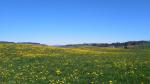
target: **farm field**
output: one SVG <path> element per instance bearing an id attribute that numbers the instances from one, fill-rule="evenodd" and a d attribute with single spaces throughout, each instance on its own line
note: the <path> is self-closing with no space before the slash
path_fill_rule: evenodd
<path id="1" fill-rule="evenodd" d="M 60 47 L 45 46 L 37 45 L 22 44 L 4 43 L 0 43 L 0 84 L 150 84 L 150 49 L 148 48 L 144 49 L 140 48 L 133 49 L 113 48 L 91 47 L 93 46 L 84 46 L 68 48 Z"/>

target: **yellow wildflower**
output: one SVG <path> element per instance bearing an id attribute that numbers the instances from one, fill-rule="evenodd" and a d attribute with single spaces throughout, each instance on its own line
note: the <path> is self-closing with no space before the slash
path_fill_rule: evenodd
<path id="1" fill-rule="evenodd" d="M 110 80 L 109 83 L 112 84 L 113 84 L 112 80 Z"/>
<path id="2" fill-rule="evenodd" d="M 61 73 L 60 69 L 57 69 L 56 72 L 57 75 L 61 75 L 62 71 Z"/>

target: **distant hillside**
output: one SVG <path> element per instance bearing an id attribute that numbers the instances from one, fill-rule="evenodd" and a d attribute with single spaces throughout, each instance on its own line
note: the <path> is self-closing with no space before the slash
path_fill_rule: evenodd
<path id="1" fill-rule="evenodd" d="M 74 44 L 59 46 L 62 47 L 72 47 L 87 46 L 92 46 L 101 47 L 105 47 L 120 48 L 150 48 L 150 41 L 127 41 L 129 42 L 124 42 L 120 43 L 122 42 L 110 43 L 90 43 L 78 44 Z M 25 44 L 40 45 L 46 46 L 48 45 L 34 42 L 12 42 L 4 41 L 0 41 L 0 43 L 10 43 L 21 44 Z"/>
<path id="2" fill-rule="evenodd" d="M 14 43 L 14 42 L 2 41 L 0 41 L 0 43 Z"/>
<path id="3" fill-rule="evenodd" d="M 8 43 L 21 44 L 28 44 L 37 45 L 41 45 L 46 46 L 46 44 L 44 44 L 33 42 L 12 42 L 4 41 L 0 41 L 0 43 Z"/>
<path id="4" fill-rule="evenodd" d="M 65 47 L 72 47 L 85 46 L 91 46 L 104 47 L 108 47 L 119 48 L 117 47 L 129 48 L 133 47 L 142 46 L 140 47 L 150 45 L 150 41 L 130 41 L 126 42 L 120 43 L 121 42 L 113 43 L 108 44 L 110 43 L 93 43 L 81 44 L 77 44 L 65 45 Z"/>

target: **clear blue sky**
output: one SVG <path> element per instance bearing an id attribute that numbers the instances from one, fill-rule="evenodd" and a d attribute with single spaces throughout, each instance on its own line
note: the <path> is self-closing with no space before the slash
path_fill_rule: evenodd
<path id="1" fill-rule="evenodd" d="M 0 0 L 0 41 L 11 41 L 20 42 L 24 41 L 37 42 L 49 44 L 53 45 L 54 44 L 59 44 L 82 43 L 90 43 L 113 42 L 121 42 L 131 40 L 150 40 L 150 0 Z"/>

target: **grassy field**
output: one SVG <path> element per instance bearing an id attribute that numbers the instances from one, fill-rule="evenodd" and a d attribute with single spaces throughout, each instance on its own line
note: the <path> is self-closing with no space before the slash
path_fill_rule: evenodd
<path id="1" fill-rule="evenodd" d="M 67 48 L 35 45 L 23 44 L 0 43 L 0 84 L 150 84 L 150 48 L 143 49 L 139 48 L 134 49 L 112 48 L 103 48 L 87 46 L 81 47 L 71 48 Z"/>

